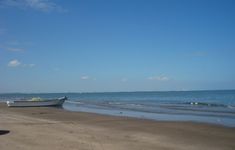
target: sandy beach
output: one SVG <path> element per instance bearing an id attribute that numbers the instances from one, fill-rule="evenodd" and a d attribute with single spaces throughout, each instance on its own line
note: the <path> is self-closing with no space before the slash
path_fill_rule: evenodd
<path id="1" fill-rule="evenodd" d="M 73 150 L 153 150 L 231 150 L 235 149 L 235 128 L 231 128 L 220 126 L 205 124 L 186 122 L 169 122 L 155 121 L 131 118 L 100 115 L 96 114 L 79 112 L 70 112 L 62 109 L 54 108 L 8 108 L 4 103 L 0 103 L 0 150 L 52 150 L 65 150 L 63 149 Z"/>

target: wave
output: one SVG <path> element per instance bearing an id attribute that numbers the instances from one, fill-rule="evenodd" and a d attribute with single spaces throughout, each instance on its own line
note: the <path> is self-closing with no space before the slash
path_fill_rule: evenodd
<path id="1" fill-rule="evenodd" d="M 85 104 L 83 102 L 77 101 L 71 101 L 67 100 L 66 103 L 77 104 Z"/>
<path id="2" fill-rule="evenodd" d="M 188 104 L 194 106 L 202 106 L 215 107 L 228 107 L 229 105 L 214 103 L 200 102 L 186 102 L 182 104 Z"/>

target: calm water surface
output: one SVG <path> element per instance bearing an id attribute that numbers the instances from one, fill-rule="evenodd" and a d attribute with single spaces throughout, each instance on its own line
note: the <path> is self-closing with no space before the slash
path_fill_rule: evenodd
<path id="1" fill-rule="evenodd" d="M 188 91 L 166 92 L 124 92 L 102 93 L 57 93 L 25 94 L 0 94 L 0 101 L 30 99 L 33 97 L 50 98 L 66 96 L 70 99 L 64 103 L 63 108 L 67 110 L 74 111 L 92 112 L 97 113 L 110 115 L 134 117 L 148 119 L 170 121 L 188 121 L 201 122 L 224 125 L 226 126 L 235 127 L 235 90 L 225 90 L 221 91 Z"/>

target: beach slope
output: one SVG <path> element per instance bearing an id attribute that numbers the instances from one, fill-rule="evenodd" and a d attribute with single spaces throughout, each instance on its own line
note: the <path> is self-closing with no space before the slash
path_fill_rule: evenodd
<path id="1" fill-rule="evenodd" d="M 220 126 L 205 124 L 186 122 L 169 122 L 155 121 L 122 117 L 107 116 L 89 113 L 75 112 L 71 112 L 57 108 L 7 108 L 5 104 L 1 102 L 0 107 L 0 132 L 0 150 L 52 150 L 62 150 L 66 149 L 71 150 L 149 150 L 235 150 L 235 128 L 231 128 Z"/>

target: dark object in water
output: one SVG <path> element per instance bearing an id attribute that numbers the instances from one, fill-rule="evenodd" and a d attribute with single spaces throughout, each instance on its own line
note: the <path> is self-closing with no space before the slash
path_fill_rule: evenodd
<path id="1" fill-rule="evenodd" d="M 0 130 L 0 135 L 8 134 L 10 131 L 8 130 Z"/>

